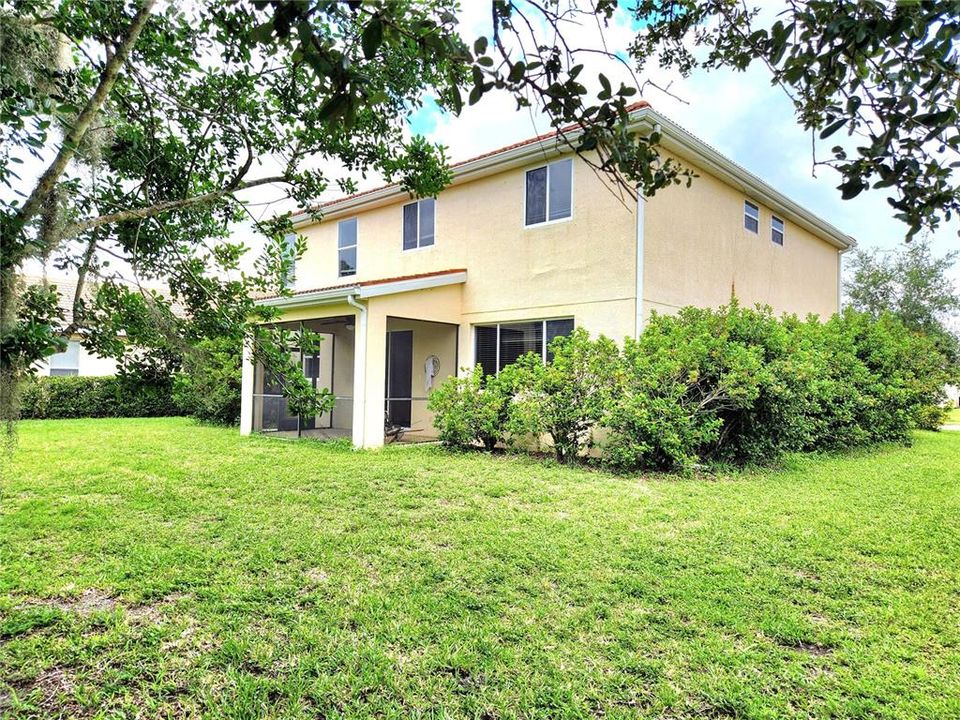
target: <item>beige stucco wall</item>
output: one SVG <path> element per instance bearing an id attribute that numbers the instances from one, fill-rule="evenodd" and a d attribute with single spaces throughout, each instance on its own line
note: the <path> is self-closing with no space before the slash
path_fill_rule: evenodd
<path id="1" fill-rule="evenodd" d="M 583 162 L 574 162 L 572 219 L 526 228 L 523 222 L 525 171 L 543 165 L 539 162 L 447 188 L 436 201 L 436 243 L 429 248 L 402 251 L 402 208 L 406 200 L 352 215 L 335 216 L 301 230 L 307 238 L 307 249 L 297 268 L 297 290 L 320 288 L 355 280 L 362 281 L 466 267 L 469 276 L 462 292 L 462 317 L 455 320 L 469 326 L 479 322 L 540 319 L 574 316 L 579 324 L 617 338 L 633 333 L 635 310 L 635 204 L 630 198 L 623 198 Z M 356 216 L 358 220 L 358 273 L 342 279 L 337 274 L 337 221 Z M 461 344 L 461 364 L 471 361 L 470 332 L 463 332 Z"/>
<path id="2" fill-rule="evenodd" d="M 789 221 L 785 221 L 785 239 L 783 247 L 771 242 L 771 209 L 696 166 L 690 166 L 699 174 L 690 187 L 673 186 L 648 199 L 645 206 L 643 295 L 645 317 L 652 310 L 671 312 L 685 305 L 713 307 L 728 303 L 733 293 L 745 305 L 768 304 L 778 313 L 817 314 L 825 318 L 838 310 L 838 283 L 840 260 L 838 249 Z M 749 200 L 760 207 L 759 232 L 755 234 L 744 228 L 743 217 L 744 200 Z"/>

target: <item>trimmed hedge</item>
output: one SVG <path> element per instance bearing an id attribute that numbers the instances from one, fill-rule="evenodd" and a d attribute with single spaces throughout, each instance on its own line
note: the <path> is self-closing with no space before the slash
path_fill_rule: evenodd
<path id="1" fill-rule="evenodd" d="M 42 419 L 147 417 L 174 416 L 183 414 L 172 399 L 172 384 L 169 380 L 148 382 L 129 377 L 116 376 L 100 377 L 73 376 L 53 377 L 30 377 L 23 385 L 20 401 L 22 419 Z"/>

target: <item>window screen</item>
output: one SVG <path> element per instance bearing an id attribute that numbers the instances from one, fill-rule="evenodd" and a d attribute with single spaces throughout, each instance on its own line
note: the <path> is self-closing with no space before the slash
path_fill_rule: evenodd
<path id="1" fill-rule="evenodd" d="M 570 335 L 574 328 L 574 323 L 573 319 L 561 319 L 546 321 L 545 326 L 545 349 L 547 362 L 552 360 L 552 353 L 549 346 L 554 337 Z"/>
<path id="2" fill-rule="evenodd" d="M 745 201 L 744 206 L 744 228 L 752 232 L 757 233 L 759 228 L 759 207 L 748 201 Z"/>
<path id="3" fill-rule="evenodd" d="M 497 373 L 497 342 L 498 328 L 495 326 L 476 326 L 475 331 L 475 362 L 482 367 L 485 373 L 491 375 Z"/>
<path id="4" fill-rule="evenodd" d="M 531 322 L 505 325 L 500 325 L 498 372 L 528 352 L 534 352 L 542 355 L 543 333 L 543 322 Z"/>
<path id="5" fill-rule="evenodd" d="M 340 276 L 347 276 L 356 274 L 357 266 L 357 218 L 352 218 L 338 222 L 338 264 Z"/>
<path id="6" fill-rule="evenodd" d="M 527 226 L 570 217 L 572 210 L 572 159 L 567 158 L 530 171 L 526 172 L 525 222 Z"/>
<path id="7" fill-rule="evenodd" d="M 570 217 L 571 213 L 572 169 L 572 159 L 568 159 L 548 165 L 549 177 L 548 181 L 549 189 L 549 220 L 555 220 Z"/>
<path id="8" fill-rule="evenodd" d="M 545 222 L 546 216 L 547 168 L 543 167 L 526 172 L 526 206 L 525 221 L 527 225 L 532 225 Z"/>
<path id="9" fill-rule="evenodd" d="M 771 238 L 774 243 L 782 246 L 784 243 L 784 222 L 775 216 L 773 216 L 771 223 Z"/>

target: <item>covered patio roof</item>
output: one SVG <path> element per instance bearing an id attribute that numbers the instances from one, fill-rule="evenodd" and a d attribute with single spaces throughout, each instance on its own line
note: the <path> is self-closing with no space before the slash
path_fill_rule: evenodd
<path id="1" fill-rule="evenodd" d="M 341 302 L 348 297 L 366 298 L 465 283 L 467 276 L 467 269 L 459 268 L 403 276 L 366 280 L 294 292 L 288 295 L 267 297 L 256 301 L 261 305 L 286 308 Z"/>

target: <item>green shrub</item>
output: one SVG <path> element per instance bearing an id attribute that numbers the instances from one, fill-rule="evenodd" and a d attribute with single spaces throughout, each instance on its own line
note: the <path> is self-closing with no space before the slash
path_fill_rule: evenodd
<path id="1" fill-rule="evenodd" d="M 729 340 L 727 312 L 685 308 L 676 316 L 654 315 L 638 340 L 627 339 L 624 345 L 616 391 L 605 419 L 610 434 L 603 451 L 604 463 L 620 472 L 641 469 L 687 470 L 710 449 L 723 442 L 724 423 L 720 413 L 749 407 L 756 401 L 764 373 L 762 354 L 755 348 Z"/>
<path id="2" fill-rule="evenodd" d="M 184 358 L 182 370 L 174 377 L 173 398 L 182 412 L 204 422 L 225 425 L 235 425 L 239 423 L 241 398 L 241 343 L 228 338 L 205 339 L 196 345 Z"/>
<path id="3" fill-rule="evenodd" d="M 577 328 L 569 336 L 553 338 L 549 346 L 550 362 L 544 364 L 539 355 L 530 353 L 522 357 L 510 368 L 506 368 L 500 373 L 511 372 L 511 384 L 515 393 L 509 416 L 509 429 L 512 435 L 549 435 L 558 461 L 565 463 L 573 462 L 587 451 L 594 430 L 602 421 L 610 404 L 619 352 L 615 342 L 601 335 L 593 341 L 585 330 Z"/>
<path id="4" fill-rule="evenodd" d="M 447 446 L 462 449 L 480 446 L 488 450 L 494 449 L 497 443 L 504 442 L 512 393 L 509 384 L 510 373 L 484 379 L 484 371 L 478 363 L 469 374 L 461 377 L 453 376 L 448 378 L 430 393 L 428 407 L 434 414 L 434 425 L 438 432 L 439 439 Z"/>
<path id="5" fill-rule="evenodd" d="M 790 316 L 777 320 L 768 308 L 746 309 L 735 304 L 715 310 L 686 308 L 673 316 L 654 316 L 638 341 L 625 341 L 618 390 L 605 419 L 611 434 L 604 450 L 604 462 L 618 470 L 649 468 L 684 471 L 697 462 L 712 461 L 741 465 L 774 463 L 784 452 L 848 448 L 870 443 L 908 441 L 911 428 L 937 425 L 936 415 L 930 408 L 938 403 L 950 365 L 930 339 L 910 331 L 890 316 L 875 321 L 860 313 L 846 312 L 822 324 L 815 317 L 802 321 Z"/>
<path id="6" fill-rule="evenodd" d="M 915 415 L 915 424 L 918 429 L 938 431 L 942 425 L 946 422 L 948 415 L 947 409 L 941 406 L 935 405 L 924 405 L 917 408 Z"/>
<path id="7" fill-rule="evenodd" d="M 132 376 L 90 377 L 67 376 L 61 377 L 44 377 L 30 377 L 23 384 L 20 397 L 21 417 L 25 419 L 44 419 L 171 416 L 180 414 L 172 399 L 171 384 L 170 380 L 145 381 Z"/>

